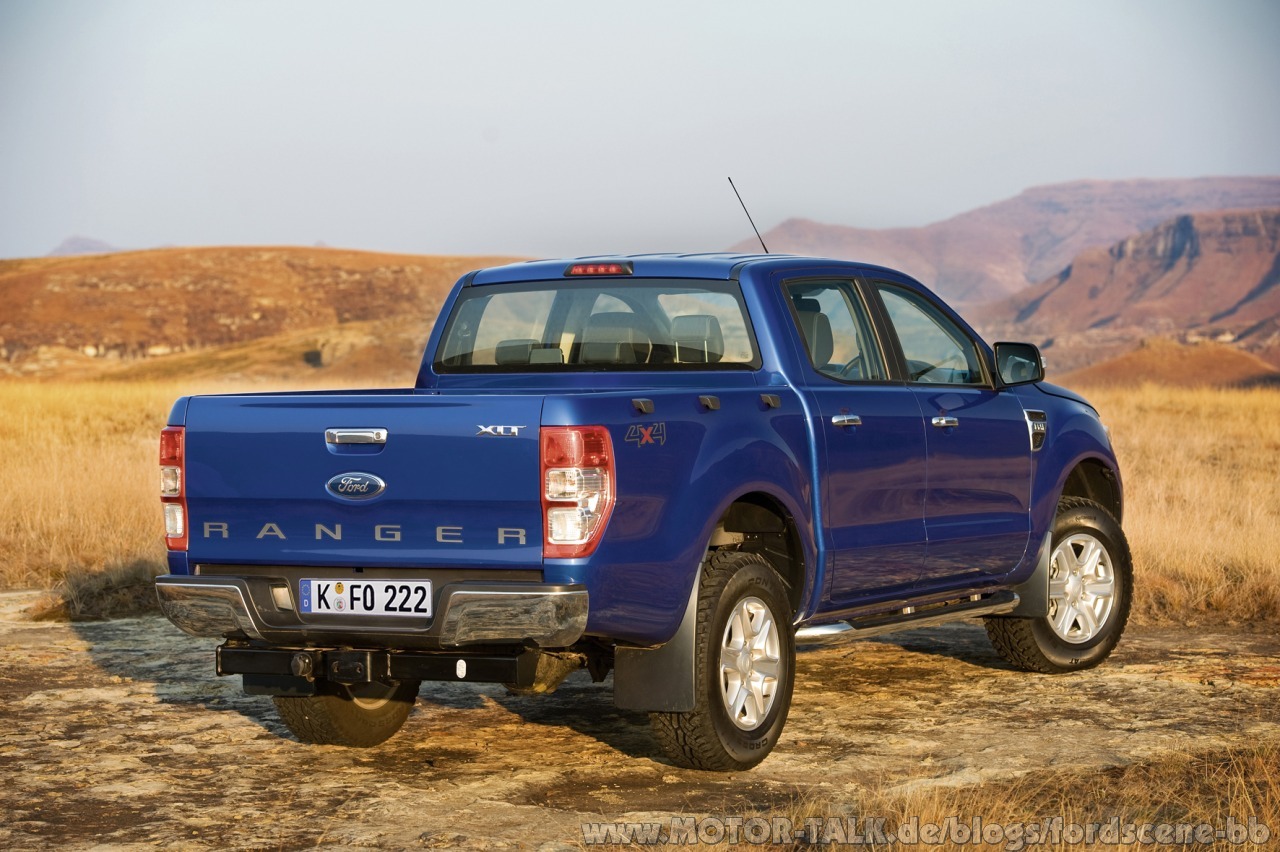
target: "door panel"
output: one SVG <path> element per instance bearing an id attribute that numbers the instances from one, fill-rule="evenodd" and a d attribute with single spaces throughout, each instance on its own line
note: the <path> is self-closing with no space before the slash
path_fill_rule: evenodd
<path id="1" fill-rule="evenodd" d="M 1031 469 L 1029 433 L 1020 403 L 1013 395 L 980 388 L 956 388 L 932 389 L 916 384 L 914 390 L 925 416 L 929 482 L 926 503 L 926 528 L 928 540 L 923 581 L 972 575 L 1008 573 L 1020 562 L 1027 548 L 1030 534 L 1029 508 Z M 933 419 L 954 418 L 956 426 L 933 426 Z"/>
<path id="2" fill-rule="evenodd" d="M 834 604 L 846 603 L 861 593 L 915 583 L 921 573 L 925 554 L 926 438 L 919 406 L 909 389 L 898 386 L 847 388 L 836 386 L 815 391 L 822 420 L 818 430 L 826 445 L 825 519 L 834 556 L 829 595 Z M 838 426 L 831 421 L 838 415 L 856 415 L 862 425 Z"/>
<path id="3" fill-rule="evenodd" d="M 977 344 L 947 314 L 921 293 L 893 284 L 877 283 L 873 286 L 880 298 L 901 351 L 905 376 L 921 408 L 926 435 L 928 484 L 925 505 L 925 524 L 928 543 L 921 580 L 925 583 L 974 576 L 1005 574 L 1017 566 L 1027 549 L 1030 533 L 1031 445 L 1022 406 L 1015 396 L 991 388 Z"/>
<path id="4" fill-rule="evenodd" d="M 852 282 L 844 280 L 789 281 L 786 289 L 812 371 L 806 385 L 819 419 L 813 426 L 817 443 L 826 455 L 820 492 L 832 564 L 827 594 L 830 605 L 838 607 L 872 591 L 911 586 L 922 571 L 926 543 L 924 521 L 926 454 L 925 429 L 919 404 L 909 388 L 887 382 L 885 362 L 872 331 L 860 293 Z"/>

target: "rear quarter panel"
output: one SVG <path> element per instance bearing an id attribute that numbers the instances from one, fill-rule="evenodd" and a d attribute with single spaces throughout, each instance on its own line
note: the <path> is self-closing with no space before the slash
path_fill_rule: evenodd
<path id="1" fill-rule="evenodd" d="M 588 632 L 644 645 L 666 642 L 676 631 L 714 527 L 728 506 L 742 495 L 758 491 L 772 496 L 794 517 L 805 541 L 806 557 L 812 565 L 814 532 L 808 511 L 813 496 L 807 475 L 809 446 L 804 417 L 794 393 L 780 393 L 783 403 L 777 410 L 767 407 L 753 381 L 740 387 L 708 386 L 643 392 L 654 404 L 653 414 L 639 414 L 629 402 L 636 392 L 549 397 L 544 408 L 544 425 L 602 424 L 609 428 L 616 456 L 618 500 L 600 546 L 589 559 L 544 561 L 547 581 L 584 583 L 589 588 L 591 605 Z M 701 393 L 719 397 L 720 410 L 708 410 L 697 401 Z"/>

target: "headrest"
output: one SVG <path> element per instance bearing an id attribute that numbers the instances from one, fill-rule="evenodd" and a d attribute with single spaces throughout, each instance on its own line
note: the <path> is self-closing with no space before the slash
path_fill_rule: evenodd
<path id="1" fill-rule="evenodd" d="M 533 339 L 513 339 L 499 342 L 495 350 L 495 364 L 500 365 L 523 364 L 530 363 L 532 349 L 539 342 Z"/>
<path id="2" fill-rule="evenodd" d="M 795 300 L 799 323 L 815 367 L 820 369 L 828 364 L 834 350 L 833 336 L 829 319 L 826 315 L 820 312 L 820 305 L 817 300 L 803 298 Z"/>
<path id="3" fill-rule="evenodd" d="M 564 364 L 564 358 L 563 351 L 556 347 L 534 349 L 530 354 L 530 364 Z"/>
<path id="4" fill-rule="evenodd" d="M 724 347 L 722 332 L 717 318 L 711 315 L 686 315 L 672 318 L 672 335 L 675 345 L 675 359 L 677 363 L 718 363 L 723 355 Z"/>
<path id="5" fill-rule="evenodd" d="M 582 363 L 611 363 L 620 364 L 643 363 L 647 361 L 651 347 L 648 337 L 639 327 L 636 315 L 629 312 L 605 312 L 589 316 L 583 335 L 582 346 L 579 358 Z"/>

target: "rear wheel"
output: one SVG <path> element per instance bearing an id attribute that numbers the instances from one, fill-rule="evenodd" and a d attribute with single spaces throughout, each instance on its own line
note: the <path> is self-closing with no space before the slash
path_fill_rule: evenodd
<path id="1" fill-rule="evenodd" d="M 987 633 L 999 655 L 1020 669 L 1045 673 L 1067 672 L 1089 668 L 1102 662 L 1116 646 L 1127 622 L 1132 594 L 1132 565 L 1128 544 L 1118 523 L 1100 504 L 1081 498 L 1063 498 L 1059 503 L 1053 532 L 1049 584 L 1049 616 L 1036 618 L 991 617 L 985 620 Z"/>
<path id="2" fill-rule="evenodd" d="M 281 718 L 293 734 L 302 742 L 359 747 L 371 747 L 384 742 L 397 732 L 406 720 L 416 699 L 419 687 L 418 681 L 404 681 L 393 685 L 375 683 L 353 686 L 325 683 L 318 684 L 320 692 L 314 696 L 296 697 L 275 696 L 273 700 Z"/>
<path id="3" fill-rule="evenodd" d="M 695 647 L 695 708 L 688 713 L 650 713 L 652 730 L 667 756 L 678 765 L 698 769 L 729 771 L 748 769 L 763 760 L 775 745 L 785 723 L 791 699 L 794 668 L 794 636 L 785 586 L 773 568 L 759 555 L 724 550 L 711 557 L 702 576 L 698 602 Z"/>

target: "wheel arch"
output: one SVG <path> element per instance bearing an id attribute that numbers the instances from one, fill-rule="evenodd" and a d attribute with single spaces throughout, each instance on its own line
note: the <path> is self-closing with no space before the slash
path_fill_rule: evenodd
<path id="1" fill-rule="evenodd" d="M 1118 471 L 1102 460 L 1094 457 L 1089 457 L 1081 460 L 1074 465 L 1066 476 L 1058 498 L 1076 497 L 1088 499 L 1104 507 L 1120 524 L 1123 520 L 1123 496 Z"/>
<path id="2" fill-rule="evenodd" d="M 697 624 L 697 607 L 703 576 L 703 565 L 714 550 L 737 549 L 758 554 L 773 566 L 784 583 L 794 618 L 809 591 L 809 574 L 806 569 L 813 559 L 812 543 L 796 520 L 798 513 L 787 499 L 763 487 L 743 487 L 735 496 L 725 499 L 711 515 L 715 520 L 706 534 L 707 552 L 697 567 L 683 615 L 674 635 L 666 642 L 656 648 L 620 647 L 615 650 L 614 673 L 614 698 L 616 706 L 624 709 L 667 712 L 689 712 L 695 705 L 695 639 Z"/>
<path id="3" fill-rule="evenodd" d="M 765 490 L 756 489 L 743 492 L 732 499 L 721 512 L 713 528 L 709 541 L 709 550 L 731 547 L 759 554 L 769 562 L 781 578 L 788 591 L 788 601 L 794 616 L 801 611 L 810 591 L 808 566 L 813 563 L 813 548 L 806 542 L 794 513 L 783 499 Z"/>

